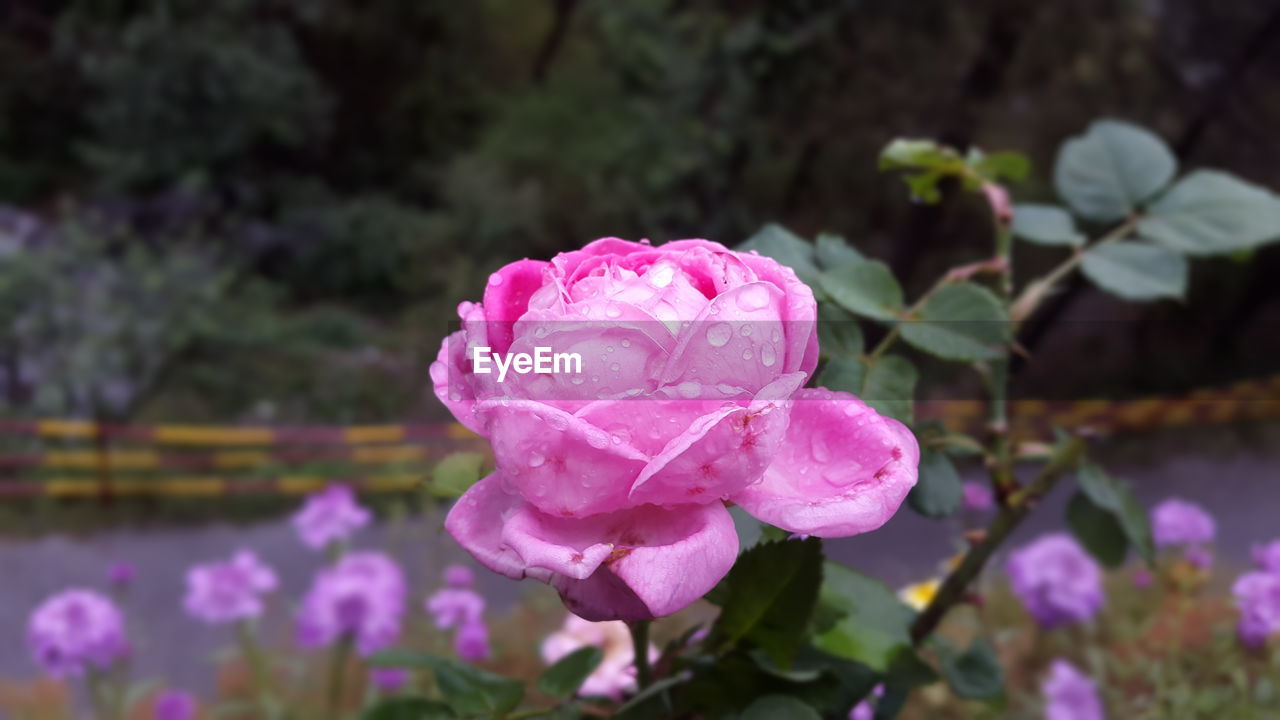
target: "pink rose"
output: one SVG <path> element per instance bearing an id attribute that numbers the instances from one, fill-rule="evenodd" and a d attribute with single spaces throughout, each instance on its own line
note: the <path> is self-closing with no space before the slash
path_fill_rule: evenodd
<path id="1" fill-rule="evenodd" d="M 734 252 L 707 240 L 680 240 L 658 247 L 608 237 L 545 262 L 525 259 L 508 265 L 491 276 L 481 304 L 461 303 L 462 329 L 447 338 L 430 372 L 437 395 L 463 424 L 491 441 L 497 469 L 462 496 L 446 519 L 446 528 L 482 565 L 513 578 L 533 577 L 553 584 L 573 612 L 589 620 L 642 619 L 670 614 L 696 601 L 725 575 L 737 557 L 737 535 L 724 502 L 734 502 L 759 519 L 795 533 L 837 538 L 876 529 L 892 516 L 916 480 L 919 447 L 907 427 L 879 415 L 849 393 L 803 388 L 817 365 L 816 305 L 812 292 L 791 270 L 764 256 Z M 501 380 L 492 360 L 499 356 L 536 355 L 538 348 L 581 357 L 581 372 L 510 372 Z"/>

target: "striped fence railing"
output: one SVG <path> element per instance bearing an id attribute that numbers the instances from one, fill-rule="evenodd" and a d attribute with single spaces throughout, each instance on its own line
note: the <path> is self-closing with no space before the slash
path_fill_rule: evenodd
<path id="1" fill-rule="evenodd" d="M 240 494 L 303 494 L 340 481 L 365 492 L 402 492 L 418 488 L 441 457 L 460 449 L 485 449 L 485 442 L 457 423 L 318 426 L 111 425 L 79 420 L 0 420 L 0 462 L 0 498 L 40 496 L 75 498 L 158 496 L 204 497 Z M 1053 427 L 1086 428 L 1100 434 L 1140 431 L 1169 427 L 1280 419 L 1280 375 L 1182 394 L 1118 400 L 1041 401 L 1020 399 L 1009 404 L 1013 434 L 1025 438 L 1047 438 Z M 981 431 L 988 410 L 982 401 L 917 401 L 915 408 L 917 419 L 938 421 L 955 430 Z"/>

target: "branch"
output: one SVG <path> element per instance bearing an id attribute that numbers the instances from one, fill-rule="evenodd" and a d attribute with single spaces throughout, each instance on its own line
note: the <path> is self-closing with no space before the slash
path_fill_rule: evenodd
<path id="1" fill-rule="evenodd" d="M 918 645 L 932 634 L 948 611 L 963 598 L 973 580 L 979 575 L 994 552 L 1030 512 L 1036 501 L 1048 493 L 1066 472 L 1076 465 L 1084 451 L 1084 441 L 1074 437 L 1059 446 L 1040 472 L 1029 484 L 1013 493 L 982 535 L 982 539 L 967 553 L 961 562 L 944 581 L 940 589 L 928 606 L 916 618 L 911 627 L 912 643 Z"/>

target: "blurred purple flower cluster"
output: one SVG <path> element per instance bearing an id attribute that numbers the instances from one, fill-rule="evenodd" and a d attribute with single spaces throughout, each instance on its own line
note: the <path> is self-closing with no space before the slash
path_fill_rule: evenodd
<path id="1" fill-rule="evenodd" d="M 332 485 L 325 490 L 308 497 L 302 508 L 293 518 L 293 523 L 305 545 L 316 550 L 324 550 L 332 543 L 345 541 L 354 533 L 368 524 L 372 518 L 370 512 L 358 504 L 350 488 L 343 485 Z"/>
<path id="2" fill-rule="evenodd" d="M 1061 533 L 1047 534 L 1011 553 L 1007 563 L 1007 570 L 1013 591 L 1040 625 L 1047 628 L 1086 622 L 1096 615 L 1104 603 L 1101 568 L 1071 536 Z"/>
<path id="3" fill-rule="evenodd" d="M 319 571 L 303 601 L 297 622 L 297 638 L 299 645 L 309 648 L 323 647 L 345 638 L 351 640 L 361 655 L 368 656 L 391 645 L 398 639 L 406 604 L 407 586 L 402 572 L 397 564 L 385 554 L 373 550 L 349 553 L 332 566 Z"/>
<path id="4" fill-rule="evenodd" d="M 319 648 L 347 640 L 360 655 L 367 657 L 399 641 L 410 591 L 401 567 L 385 553 L 370 550 L 344 551 L 347 540 L 371 521 L 371 513 L 357 503 L 354 494 L 346 486 L 332 486 L 309 497 L 292 519 L 300 538 L 307 547 L 332 553 L 330 561 L 316 573 L 296 615 L 296 642 L 302 648 Z M 130 653 L 122 611 L 109 596 L 89 589 L 69 589 L 49 597 L 34 610 L 28 621 L 27 643 L 37 664 L 48 674 L 58 678 L 110 671 Z M 228 558 L 194 565 L 188 569 L 182 606 L 191 617 L 211 624 L 242 623 L 247 652 L 253 650 L 253 622 L 266 612 L 266 597 L 281 586 L 276 572 L 249 549 L 239 549 Z M 472 662 L 490 657 L 488 630 L 483 619 L 485 599 L 472 588 L 474 577 L 470 569 L 454 565 L 443 571 L 445 587 L 430 597 L 425 605 L 439 630 L 457 629 L 454 641 L 457 655 Z M 151 705 L 152 715 L 160 720 L 190 720 L 197 715 L 197 701 L 186 692 L 168 691 L 156 696 Z M 370 671 L 370 682 L 383 693 L 396 692 L 408 682 L 411 674 L 401 669 L 375 668 Z M 106 574 L 106 583 L 117 595 L 136 581 L 136 568 L 130 563 L 115 563 Z"/>
<path id="5" fill-rule="evenodd" d="M 211 623 L 224 623 L 250 619 L 260 616 L 264 609 L 263 596 L 278 588 L 278 580 L 273 570 L 262 563 L 251 550 L 241 549 L 230 560 L 194 566 L 187 573 L 187 593 L 184 603 L 186 611 L 195 618 Z"/>
<path id="6" fill-rule="evenodd" d="M 1231 587 L 1240 615 L 1237 631 L 1241 640 L 1248 647 L 1257 648 L 1265 644 L 1268 638 L 1280 633 L 1280 539 L 1253 548 L 1253 558 L 1257 569 L 1242 574 Z"/>
<path id="7" fill-rule="evenodd" d="M 486 660 L 490 653 L 487 628 L 483 620 L 484 598 L 471 588 L 475 577 L 469 568 L 454 565 L 446 568 L 444 575 L 445 587 L 437 591 L 428 598 L 425 605 L 426 611 L 433 617 L 436 628 L 442 630 L 457 629 L 454 640 L 455 650 L 459 656 L 470 661 Z"/>
<path id="8" fill-rule="evenodd" d="M 96 591 L 84 589 L 70 589 L 54 595 L 41 604 L 32 614 L 28 625 L 27 642 L 35 661 L 49 674 L 55 677 L 75 676 L 91 671 L 105 671 L 129 653 L 122 614 L 110 599 Z"/>
<path id="9" fill-rule="evenodd" d="M 1169 498 L 1156 505 L 1151 512 L 1152 534 L 1156 547 L 1181 549 L 1184 557 L 1194 568 L 1207 569 L 1212 565 L 1213 557 L 1207 546 L 1216 539 L 1216 523 L 1213 517 L 1200 505 L 1178 498 Z"/>
<path id="10" fill-rule="evenodd" d="M 1069 662 L 1059 658 L 1052 662 L 1048 675 L 1042 684 L 1041 689 L 1045 699 L 1045 720 L 1104 720 L 1105 716 L 1102 701 L 1092 680 Z"/>

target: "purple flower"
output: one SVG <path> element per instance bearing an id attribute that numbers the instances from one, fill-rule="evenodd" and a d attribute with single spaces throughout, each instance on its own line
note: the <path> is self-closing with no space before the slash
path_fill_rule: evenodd
<path id="1" fill-rule="evenodd" d="M 1238 625 L 1238 633 L 1241 640 L 1247 646 L 1256 648 L 1262 646 L 1270 636 L 1280 632 L 1280 574 L 1261 571 L 1253 571 L 1240 576 L 1233 585 L 1232 592 L 1240 612 L 1240 619 Z"/>
<path id="2" fill-rule="evenodd" d="M 1132 580 L 1135 587 L 1141 589 L 1148 589 L 1153 585 L 1154 578 L 1150 570 L 1144 567 L 1141 567 L 1134 570 L 1132 576 Z"/>
<path id="3" fill-rule="evenodd" d="M 260 616 L 264 609 L 263 596 L 278 588 L 278 579 L 273 570 L 261 562 L 251 550 L 240 550 L 228 560 L 194 566 L 187 571 L 187 592 L 184 603 L 186 611 L 192 616 L 209 623 L 228 623 Z"/>
<path id="4" fill-rule="evenodd" d="M 158 695 L 153 704 L 153 715 L 155 720 L 193 720 L 196 716 L 197 705 L 193 696 L 183 691 L 170 690 Z"/>
<path id="5" fill-rule="evenodd" d="M 1049 674 L 1040 687 L 1045 698 L 1045 720 L 1104 720 L 1105 715 L 1101 699 L 1093 682 L 1070 663 L 1062 659 L 1055 659 L 1051 664 Z"/>
<path id="6" fill-rule="evenodd" d="M 403 688 L 410 678 L 410 674 L 408 670 L 401 668 L 373 668 L 370 672 L 370 680 L 379 691 L 386 693 L 394 693 Z"/>
<path id="7" fill-rule="evenodd" d="M 460 588 L 468 588 L 472 586 L 474 582 L 474 573 L 470 568 L 460 565 L 451 565 L 445 568 L 444 575 L 445 584 L 451 587 Z"/>
<path id="8" fill-rule="evenodd" d="M 1103 605 L 1103 591 L 1101 583 L 1101 570 L 1093 559 L 1068 534 L 1056 533 L 1046 535 L 1011 553 L 1007 563 L 1007 569 L 1013 591 L 1041 626 L 1046 628 L 1086 621 L 1093 617 Z"/>
<path id="9" fill-rule="evenodd" d="M 989 486 L 984 483 L 972 481 L 966 481 L 963 485 L 963 503 L 965 508 L 972 511 L 986 511 L 994 507 L 994 498 Z"/>
<path id="10" fill-rule="evenodd" d="M 1266 544 L 1253 546 L 1252 551 L 1253 561 L 1258 568 L 1274 573 L 1280 574 L 1280 539 L 1278 539 Z"/>
<path id="11" fill-rule="evenodd" d="M 1202 546 L 1189 546 L 1184 552 L 1184 558 L 1190 565 L 1200 570 L 1207 570 L 1212 567 L 1214 559 L 1212 552 L 1208 549 Z"/>
<path id="12" fill-rule="evenodd" d="M 490 649 L 487 628 L 483 620 L 476 618 L 463 624 L 454 637 L 454 648 L 459 657 L 470 662 L 476 662 L 488 659 L 490 653 Z"/>
<path id="13" fill-rule="evenodd" d="M 449 587 L 439 590 L 432 594 L 425 603 L 426 610 L 433 617 L 436 628 L 442 630 L 452 629 L 480 619 L 485 607 L 485 599 L 473 590 Z"/>
<path id="14" fill-rule="evenodd" d="M 401 569 L 387 556 L 374 550 L 349 553 L 333 566 L 319 570 L 301 606 L 297 628 L 298 643 L 304 647 L 313 648 L 328 645 L 343 637 L 354 638 L 357 650 L 362 655 L 367 656 L 393 643 L 399 635 L 406 602 L 406 585 Z"/>
<path id="15" fill-rule="evenodd" d="M 345 540 L 358 530 L 368 524 L 371 518 L 369 511 L 358 504 L 351 489 L 343 485 L 332 485 L 325 490 L 309 496 L 304 505 L 293 517 L 293 523 L 304 543 L 312 549 L 323 550 L 332 542 Z"/>
<path id="16" fill-rule="evenodd" d="M 108 581 L 111 586 L 119 588 L 127 587 L 133 583 L 136 578 L 136 568 L 132 563 L 124 562 L 118 562 L 112 564 L 108 570 Z"/>
<path id="17" fill-rule="evenodd" d="M 1156 506 L 1151 513 L 1152 532 L 1155 543 L 1158 547 L 1165 547 L 1209 543 L 1213 541 L 1216 533 L 1216 525 L 1212 516 L 1199 505 L 1177 498 L 1169 498 Z"/>
<path id="18" fill-rule="evenodd" d="M 121 613 L 112 601 L 98 592 L 82 589 L 69 589 L 48 598 L 32 613 L 28 624 L 27 643 L 34 659 L 47 673 L 55 677 L 78 675 L 89 669 L 106 669 L 128 653 L 129 649 Z"/>
<path id="19" fill-rule="evenodd" d="M 875 686 L 870 696 L 859 702 L 849 713 L 848 720 L 873 720 L 875 713 L 875 708 L 873 700 L 883 696 L 884 690 L 883 684 Z"/>

